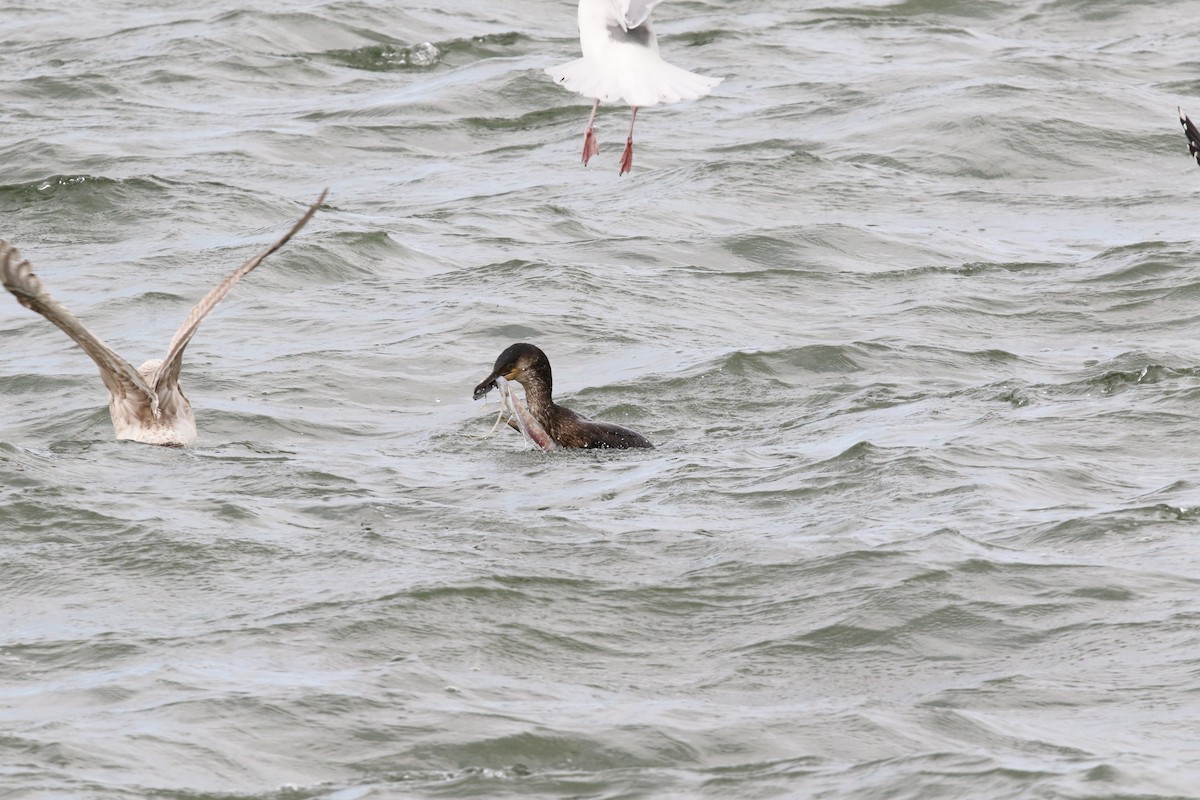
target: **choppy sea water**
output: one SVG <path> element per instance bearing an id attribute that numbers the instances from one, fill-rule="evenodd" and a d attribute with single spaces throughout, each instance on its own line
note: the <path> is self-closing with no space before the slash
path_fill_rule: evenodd
<path id="1" fill-rule="evenodd" d="M 237 4 L 68 3 L 0 3 L 0 233 L 31 259 L 45 286 L 134 364 L 160 355 L 184 314 L 221 276 L 287 228 L 326 185 L 331 199 L 302 235 L 240 284 L 190 344 L 182 379 L 196 409 L 201 441 L 185 452 L 114 441 L 96 368 L 53 326 L 0 295 L 0 794 L 7 798 L 839 798 L 1200 798 L 1200 498 L 1195 444 L 1200 403 L 1200 168 L 1188 160 L 1175 106 L 1200 114 L 1200 19 L 1191 3 L 905 1 L 826 5 L 788 0 L 662 3 L 655 13 L 664 54 L 679 66 L 726 78 L 709 99 L 640 113 L 633 175 L 616 175 L 628 110 L 601 109 L 599 159 L 578 165 L 587 101 L 556 88 L 541 69 L 577 56 L 573 5 L 567 1 Z M 655 451 L 533 453 L 510 431 L 483 440 L 497 410 L 469 398 L 504 346 L 524 339 L 548 351 L 562 403 L 646 433 Z"/>

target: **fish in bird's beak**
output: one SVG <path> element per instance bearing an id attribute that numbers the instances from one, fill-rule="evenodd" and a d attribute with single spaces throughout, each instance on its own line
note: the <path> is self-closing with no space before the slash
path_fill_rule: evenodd
<path id="1" fill-rule="evenodd" d="M 556 449 L 556 445 L 552 437 L 532 415 L 518 396 L 513 391 L 510 383 L 502 376 L 497 376 L 492 384 L 499 390 L 503 407 L 512 414 L 523 437 L 531 444 L 544 451 Z"/>

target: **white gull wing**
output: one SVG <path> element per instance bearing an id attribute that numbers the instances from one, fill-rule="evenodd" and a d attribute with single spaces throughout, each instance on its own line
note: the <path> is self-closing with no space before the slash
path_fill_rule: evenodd
<path id="1" fill-rule="evenodd" d="M 152 409 L 154 416 L 158 417 L 158 399 L 141 375 L 109 346 L 89 331 L 82 322 L 46 291 L 27 260 L 21 260 L 19 252 L 7 242 L 0 240 L 0 275 L 4 286 L 23 306 L 40 314 L 63 331 L 91 357 L 99 369 L 103 381 L 115 400 L 124 400 L 128 395 L 141 394 Z"/>
<path id="2" fill-rule="evenodd" d="M 653 10 L 663 0 L 610 0 L 616 14 L 616 18 L 623 30 L 639 27 L 647 20 Z"/>
<path id="3" fill-rule="evenodd" d="M 253 270 L 267 257 L 281 248 L 306 225 L 324 201 L 328 190 L 324 190 L 315 202 L 292 228 L 278 240 L 233 271 L 194 306 L 171 340 L 166 356 L 150 376 L 150 384 L 157 390 L 177 384 L 184 350 L 204 319 L 244 276 Z"/>

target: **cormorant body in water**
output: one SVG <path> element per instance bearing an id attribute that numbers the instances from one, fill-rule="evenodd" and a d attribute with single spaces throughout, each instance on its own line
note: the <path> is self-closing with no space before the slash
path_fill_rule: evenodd
<path id="1" fill-rule="evenodd" d="M 524 388 L 529 412 L 559 446 L 570 448 L 648 448 L 653 446 L 645 437 L 631 430 L 613 424 L 591 421 L 566 408 L 555 403 L 552 398 L 552 373 L 549 361 L 542 349 L 527 343 L 516 343 L 504 350 L 497 359 L 492 373 L 474 389 L 473 398 L 478 400 L 494 388 L 498 377 L 521 383 Z"/>

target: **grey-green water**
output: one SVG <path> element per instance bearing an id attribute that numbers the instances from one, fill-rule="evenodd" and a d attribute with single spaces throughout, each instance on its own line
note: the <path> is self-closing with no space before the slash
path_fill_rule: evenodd
<path id="1" fill-rule="evenodd" d="M 577 164 L 587 103 L 556 88 L 541 69 L 576 56 L 573 5 L 565 0 L 240 3 L 0 3 L 0 231 L 29 257 L 48 288 L 134 363 L 159 356 L 186 311 L 219 277 L 286 228 L 326 185 L 331 200 L 297 240 L 245 280 L 199 331 L 184 363 L 184 384 L 198 413 L 200 444 L 187 452 L 114 442 L 96 369 L 55 327 L 0 295 L 0 796 L 7 798 L 889 798 L 1200 798 L 1200 574 L 1196 430 L 1200 407 L 1200 168 L 1189 161 L 1174 107 L 1200 112 L 1200 17 L 1193 2 L 859 2 L 836 6 L 781 0 L 663 3 L 655 13 L 665 55 L 679 66 L 727 78 L 709 99 L 641 113 L 633 175 L 616 176 L 627 110 L 602 109 L 598 161 Z M 469 399 L 502 347 L 526 339 L 550 353 L 560 400 L 582 412 L 639 429 L 660 446 L 648 452 L 538 454 L 510 432 L 480 441 L 495 411 Z"/>

